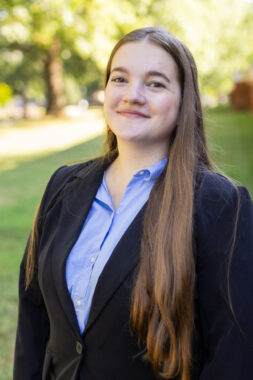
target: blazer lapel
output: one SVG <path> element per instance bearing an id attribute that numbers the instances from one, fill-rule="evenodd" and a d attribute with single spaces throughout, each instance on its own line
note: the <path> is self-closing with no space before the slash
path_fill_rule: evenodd
<path id="1" fill-rule="evenodd" d="M 86 167 L 80 172 L 73 181 L 69 183 L 63 195 L 61 211 L 56 234 L 52 248 L 52 270 L 56 290 L 63 309 L 75 333 L 80 335 L 80 331 L 73 303 L 67 287 L 66 278 L 66 261 L 69 254 L 82 229 L 85 220 L 88 214 L 94 198 L 101 183 L 104 171 L 108 165 L 108 161 L 101 165 L 96 165 L 94 169 L 90 168 L 88 175 Z M 84 333 L 91 327 L 104 308 L 106 304 L 124 280 L 130 271 L 134 269 L 139 261 L 139 257 L 141 236 L 141 227 L 146 205 L 144 205 L 121 238 L 111 255 L 100 276 L 96 287 L 88 320 Z"/>
<path id="2" fill-rule="evenodd" d="M 92 326 L 96 319 L 100 314 L 107 303 L 114 293 L 122 283 L 131 270 L 135 268 L 139 260 L 142 224 L 143 217 L 146 207 L 146 203 L 139 212 L 124 234 L 121 238 L 105 266 L 99 278 L 93 297 L 92 304 L 84 334 L 86 333 L 88 329 Z"/>
<path id="3" fill-rule="evenodd" d="M 94 170 L 89 171 L 88 175 L 85 175 L 87 168 L 83 169 L 66 188 L 63 194 L 61 212 L 59 218 L 57 230 L 53 245 L 53 251 L 51 255 L 52 259 L 52 271 L 56 290 L 63 309 L 76 333 L 80 334 L 80 332 L 73 303 L 67 287 L 66 278 L 66 260 L 72 248 L 80 233 L 85 220 L 88 214 L 94 198 L 102 180 L 104 170 L 106 166 L 96 165 Z"/>

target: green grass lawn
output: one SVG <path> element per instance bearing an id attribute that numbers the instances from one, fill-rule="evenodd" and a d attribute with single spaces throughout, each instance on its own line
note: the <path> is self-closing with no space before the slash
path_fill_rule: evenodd
<path id="1" fill-rule="evenodd" d="M 102 138 L 100 137 L 69 149 L 45 156 L 25 158 L 26 160 L 15 157 L 7 161 L 13 160 L 14 169 L 1 172 L 1 166 L 5 167 L 5 160 L 1 158 L 0 165 L 0 282 L 1 292 L 0 315 L 0 380 L 10 380 L 12 376 L 12 363 L 17 313 L 17 288 L 19 265 L 32 221 L 34 211 L 49 177 L 56 168 L 64 163 L 96 156 L 100 150 Z M 208 142 L 214 158 L 220 168 L 230 176 L 248 188 L 253 198 L 253 114 L 244 112 L 240 113 L 234 113 L 225 109 L 206 111 Z"/>
<path id="2" fill-rule="evenodd" d="M 214 110 L 210 110 L 206 112 L 207 130 L 208 144 L 214 160 L 224 172 L 239 183 L 247 187 L 250 192 L 252 199 L 253 197 L 253 113 L 245 112 L 234 112 L 230 111 L 226 109 Z"/>

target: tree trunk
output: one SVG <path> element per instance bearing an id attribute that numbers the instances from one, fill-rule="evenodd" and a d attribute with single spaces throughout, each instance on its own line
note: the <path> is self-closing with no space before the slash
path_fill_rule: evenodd
<path id="1" fill-rule="evenodd" d="M 27 86 L 24 86 L 24 87 L 20 92 L 21 98 L 22 96 L 23 104 L 23 117 L 24 119 L 28 119 L 29 118 L 28 113 L 28 99 L 26 95 L 26 91 L 25 88 Z"/>
<path id="2" fill-rule="evenodd" d="M 45 77 L 47 92 L 47 114 L 58 116 L 62 111 L 65 102 L 63 92 L 63 67 L 62 62 L 59 58 L 59 54 L 61 45 L 59 38 L 55 38 L 50 48 L 46 51 L 45 64 Z"/>

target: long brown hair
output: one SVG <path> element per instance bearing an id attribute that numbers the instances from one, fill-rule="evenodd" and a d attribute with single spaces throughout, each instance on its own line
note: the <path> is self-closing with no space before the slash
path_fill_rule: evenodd
<path id="1" fill-rule="evenodd" d="M 190 52 L 181 42 L 166 30 L 151 27 L 135 30 L 125 36 L 117 43 L 112 52 L 108 63 L 105 75 L 105 87 L 109 79 L 112 61 L 116 52 L 123 44 L 139 41 L 144 39 L 163 48 L 174 60 L 178 68 L 181 87 L 181 105 L 176 127 L 168 143 L 169 149 L 169 159 L 166 169 L 160 177 L 151 192 L 144 218 L 141 248 L 141 258 L 134 289 L 132 295 L 131 321 L 133 329 L 137 335 L 140 342 L 144 343 L 145 351 L 144 357 L 150 361 L 156 373 L 163 378 L 171 378 L 178 375 L 184 380 L 190 380 L 193 322 L 193 300 L 195 273 L 195 267 L 192 249 L 193 223 L 193 207 L 194 183 L 197 166 L 202 165 L 211 169 L 211 164 L 207 151 L 198 84 L 196 65 Z M 108 155 L 117 153 L 117 138 L 108 127 L 107 132 Z"/>

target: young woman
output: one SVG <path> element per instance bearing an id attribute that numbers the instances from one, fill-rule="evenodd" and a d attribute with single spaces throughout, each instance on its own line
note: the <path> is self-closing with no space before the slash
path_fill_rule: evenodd
<path id="1" fill-rule="evenodd" d="M 247 190 L 211 170 L 205 139 L 195 63 L 188 49 L 177 39 L 165 30 L 157 28 L 145 28 L 131 32 L 119 41 L 112 52 L 105 75 L 105 102 L 104 107 L 107 130 L 108 152 L 102 157 L 85 163 L 62 167 L 56 171 L 49 182 L 39 208 L 21 266 L 19 315 L 15 355 L 14 380 L 153 380 L 157 378 L 190 380 L 251 380 L 253 376 L 253 206 Z"/>

